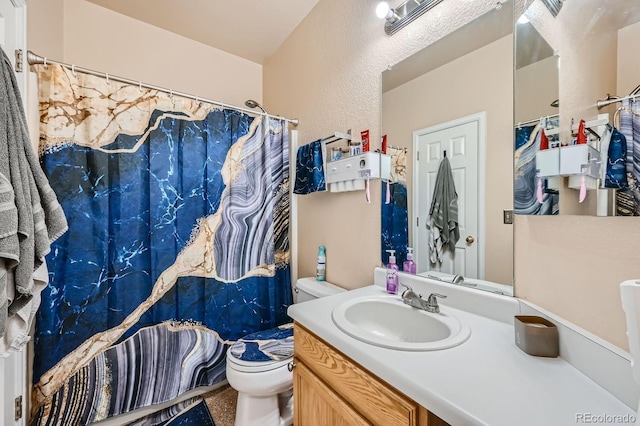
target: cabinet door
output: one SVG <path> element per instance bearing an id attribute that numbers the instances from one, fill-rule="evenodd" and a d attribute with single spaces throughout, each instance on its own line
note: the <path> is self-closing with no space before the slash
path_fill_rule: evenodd
<path id="1" fill-rule="evenodd" d="M 323 382 L 310 370 L 300 360 L 296 359 L 293 371 L 294 389 L 294 425 L 299 426 L 336 426 L 371 425 L 366 420 Z"/>
<path id="2" fill-rule="evenodd" d="M 300 325 L 296 323 L 295 330 L 294 356 L 312 369 L 314 373 L 371 423 L 378 426 L 417 426 L 419 422 L 418 418 L 419 412 L 417 404 L 382 381 L 324 342 Z"/>

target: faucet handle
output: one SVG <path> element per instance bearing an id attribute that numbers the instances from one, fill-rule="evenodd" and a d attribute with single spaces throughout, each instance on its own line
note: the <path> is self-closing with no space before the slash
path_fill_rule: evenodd
<path id="1" fill-rule="evenodd" d="M 439 305 L 437 300 L 438 296 L 440 298 L 448 298 L 446 297 L 448 296 L 437 293 L 431 293 L 428 298 L 427 301 L 427 305 L 428 307 L 433 309 L 433 312 L 439 313 Z"/>
<path id="2" fill-rule="evenodd" d="M 401 296 L 405 296 L 403 295 L 408 291 L 414 292 L 413 291 L 412 287 L 409 286 L 399 282 L 400 285 L 406 288 L 402 293 Z"/>

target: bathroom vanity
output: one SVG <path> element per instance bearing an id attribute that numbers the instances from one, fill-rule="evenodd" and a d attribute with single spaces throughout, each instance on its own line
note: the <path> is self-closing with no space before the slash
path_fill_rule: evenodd
<path id="1" fill-rule="evenodd" d="M 376 269 L 374 285 L 290 307 L 289 314 L 295 321 L 294 389 L 296 424 L 318 423 L 322 419 L 327 424 L 470 425 L 504 426 L 574 425 L 596 415 L 633 423 L 636 413 L 630 406 L 637 403 L 637 387 L 630 390 L 630 395 L 625 402 L 600 385 L 562 357 L 571 355 L 566 342 L 561 343 L 561 358 L 530 357 L 515 345 L 513 316 L 531 313 L 527 305 L 515 298 L 453 286 L 422 277 L 404 276 L 403 281 L 425 297 L 434 291 L 448 296 L 440 301 L 444 314 L 453 316 L 472 330 L 469 338 L 455 346 L 437 350 L 399 350 L 368 343 L 344 332 L 337 326 L 332 314 L 337 308 L 358 298 L 387 297 L 384 287 L 384 269 Z M 630 376 L 629 360 L 614 353 L 612 357 L 599 357 L 600 350 L 581 347 L 574 350 L 592 359 L 596 369 L 611 378 L 612 383 L 624 383 Z M 614 359 L 614 365 L 608 366 L 608 359 Z M 381 315 L 379 321 L 392 320 Z"/>
<path id="2" fill-rule="evenodd" d="M 392 425 L 429 426 L 448 425 L 446 423 L 417 403 L 396 390 L 314 335 L 297 322 L 295 328 L 294 363 L 294 396 L 295 424 L 304 425 L 312 418 L 314 424 L 349 425 L 367 425 L 371 424 Z"/>

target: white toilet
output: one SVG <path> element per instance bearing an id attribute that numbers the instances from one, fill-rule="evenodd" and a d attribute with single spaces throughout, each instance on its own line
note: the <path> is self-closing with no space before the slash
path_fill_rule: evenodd
<path id="1" fill-rule="evenodd" d="M 246 335 L 228 349 L 226 359 L 226 373 L 228 382 L 238 393 L 235 426 L 285 426 L 293 424 L 293 375 L 288 366 L 293 357 L 293 322 L 276 328 Z M 316 281 L 315 277 L 298 279 L 296 283 L 297 303 L 335 294 L 346 290 L 327 282 Z"/>

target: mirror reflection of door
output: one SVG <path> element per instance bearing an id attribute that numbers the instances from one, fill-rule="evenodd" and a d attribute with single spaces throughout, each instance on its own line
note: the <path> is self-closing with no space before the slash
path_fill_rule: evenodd
<path id="1" fill-rule="evenodd" d="M 484 137 L 484 114 L 478 114 L 419 130 L 414 132 L 415 171 L 417 179 L 414 188 L 414 210 L 413 215 L 416 219 L 414 226 L 413 239 L 417 272 L 439 271 L 453 275 L 458 274 L 471 278 L 483 278 L 481 267 L 482 241 L 477 234 L 484 222 L 482 204 L 478 190 L 479 182 L 483 181 L 483 171 L 479 159 Z M 446 155 L 450 163 L 457 197 L 458 223 L 460 238 L 453 248 L 445 247 L 439 257 L 434 250 L 432 240 L 433 225 L 430 219 L 430 210 L 433 198 L 435 182 L 442 161 Z"/>

